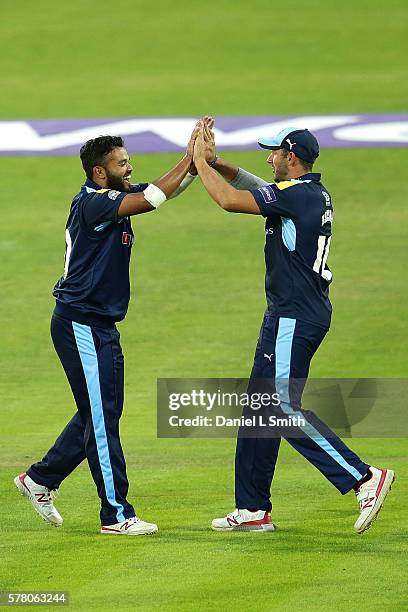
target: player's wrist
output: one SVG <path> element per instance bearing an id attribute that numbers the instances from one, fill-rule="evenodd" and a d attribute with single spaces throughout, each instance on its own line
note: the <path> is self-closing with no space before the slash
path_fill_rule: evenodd
<path id="1" fill-rule="evenodd" d="M 160 188 L 153 184 L 151 184 L 143 191 L 143 195 L 146 201 L 152 206 L 157 209 L 163 203 L 167 200 L 167 198 L 163 191 Z"/>
<path id="2" fill-rule="evenodd" d="M 189 174 L 194 177 L 197 176 L 197 170 L 194 162 L 192 161 L 189 168 L 188 173 Z"/>
<path id="3" fill-rule="evenodd" d="M 195 168 L 196 166 L 198 172 L 200 168 L 202 168 L 208 166 L 207 162 L 204 157 L 199 157 L 194 160 Z"/>
<path id="4" fill-rule="evenodd" d="M 208 168 L 208 165 L 204 158 L 202 158 L 194 160 L 194 163 L 197 170 L 197 174 L 200 174 L 201 170 L 205 169 L 203 168 Z"/>

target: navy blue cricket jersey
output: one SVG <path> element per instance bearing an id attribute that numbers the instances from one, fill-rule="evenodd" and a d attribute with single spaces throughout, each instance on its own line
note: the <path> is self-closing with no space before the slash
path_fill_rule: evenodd
<path id="1" fill-rule="evenodd" d="M 332 274 L 326 263 L 329 252 L 332 230 L 333 210 L 330 195 L 320 181 L 321 174 L 309 173 L 298 178 L 264 186 L 251 192 L 266 220 L 265 230 L 266 234 L 265 254 L 266 272 L 265 287 L 268 307 L 268 311 L 277 316 L 298 319 L 329 328 L 332 309 L 329 299 L 329 285 L 332 279 Z"/>
<path id="2" fill-rule="evenodd" d="M 66 226 L 66 245 L 64 274 L 54 287 L 53 294 L 56 298 L 56 313 L 87 325 L 110 326 L 124 318 L 126 314 L 130 297 L 129 265 L 134 237 L 129 217 L 118 218 L 118 209 L 127 192 L 106 189 L 102 189 L 89 178 L 73 200 Z M 145 189 L 149 183 L 131 185 L 131 192 L 139 192 Z"/>

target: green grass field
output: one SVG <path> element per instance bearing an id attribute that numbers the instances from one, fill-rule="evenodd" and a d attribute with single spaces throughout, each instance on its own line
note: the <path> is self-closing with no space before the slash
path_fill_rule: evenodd
<path id="1" fill-rule="evenodd" d="M 397 481 L 374 528 L 359 538 L 352 532 L 357 508 L 353 495 L 341 497 L 305 460 L 283 443 L 274 486 L 274 518 L 280 530 L 271 534 L 217 534 L 207 529 L 212 518 L 233 509 L 233 440 L 165 440 L 156 438 L 156 377 L 247 377 L 263 310 L 263 220 L 224 213 L 207 197 L 198 181 L 181 198 L 133 221 L 136 237 L 132 269 L 132 300 L 126 321 L 119 326 L 126 360 L 126 402 L 121 428 L 131 486 L 130 497 L 142 517 L 158 523 L 161 532 L 153 538 L 104 538 L 98 534 L 98 499 L 86 464 L 62 484 L 57 506 L 66 521 L 59 531 L 46 526 L 16 492 L 11 479 L 44 453 L 75 410 L 73 400 L 48 334 L 52 307 L 51 288 L 63 269 L 64 228 L 70 200 L 83 179 L 77 158 L 3 158 L 0 239 L 1 271 L 1 314 L 0 395 L 2 422 L 0 457 L 0 591 L 69 590 L 72 610 L 175 610 L 406 610 L 405 570 L 407 486 L 406 443 L 404 439 L 355 439 L 349 443 L 367 462 L 396 469 Z M 387 112 L 406 110 L 407 85 L 404 62 L 408 48 L 402 29 L 408 13 L 404 1 L 374 2 L 275 1 L 186 3 L 100 2 L 95 6 L 75 0 L 61 7 L 47 0 L 35 6 L 26 1 L 2 7 L 0 68 L 2 76 L 1 118 L 77 117 L 159 115 Z M 324 377 L 406 377 L 407 265 L 408 190 L 405 178 L 408 156 L 406 150 L 323 150 L 317 167 L 333 195 L 336 214 L 330 261 L 335 277 L 332 292 L 334 319 L 332 329 L 313 362 L 312 375 Z M 134 156 L 134 178 L 152 180 L 178 160 L 178 155 Z M 268 178 L 264 151 L 227 154 L 230 160 Z"/>

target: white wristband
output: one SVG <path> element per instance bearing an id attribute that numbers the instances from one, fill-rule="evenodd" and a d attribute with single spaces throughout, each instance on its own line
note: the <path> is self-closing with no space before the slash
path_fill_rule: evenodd
<path id="1" fill-rule="evenodd" d="M 166 196 L 160 188 L 153 184 L 150 184 L 143 192 L 145 200 L 149 202 L 153 207 L 157 209 L 160 205 L 166 201 Z"/>

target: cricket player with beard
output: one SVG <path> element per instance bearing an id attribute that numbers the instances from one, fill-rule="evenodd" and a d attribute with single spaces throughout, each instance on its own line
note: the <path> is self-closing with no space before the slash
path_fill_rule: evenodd
<path id="1" fill-rule="evenodd" d="M 80 156 L 87 179 L 72 202 L 65 231 L 66 245 L 64 273 L 54 288 L 56 304 L 51 323 L 52 340 L 69 382 L 78 410 L 42 460 L 32 465 L 14 481 L 21 494 L 26 497 L 44 520 L 54 526 L 61 526 L 63 519 L 53 504 L 53 492 L 86 457 L 101 503 L 101 533 L 109 535 L 142 535 L 157 532 L 157 526 L 139 518 L 127 498 L 128 484 L 125 461 L 119 435 L 119 421 L 123 409 L 124 360 L 116 323 L 125 318 L 130 297 L 129 266 L 134 235 L 131 224 L 131 216 L 153 211 L 170 198 L 182 192 L 192 181 L 196 173 L 192 160 L 194 141 L 197 133 L 195 129 L 182 159 L 166 174 L 152 183 L 131 184 L 132 166 L 122 138 L 117 136 L 103 136 L 90 140 L 81 148 Z M 212 119 L 208 117 L 205 121 L 212 127 Z"/>
<path id="2" fill-rule="evenodd" d="M 266 220 L 266 240 L 265 249 L 267 310 L 264 317 L 255 354 L 251 382 L 271 378 L 280 397 L 280 408 L 285 416 L 303 416 L 304 422 L 294 438 L 286 437 L 287 441 L 313 465 L 343 494 L 354 491 L 359 505 L 359 515 L 354 526 L 357 533 L 362 533 L 372 525 L 394 480 L 394 472 L 389 469 L 380 469 L 365 463 L 312 412 L 301 410 L 301 397 L 311 360 L 330 327 L 331 309 L 329 290 L 332 275 L 327 263 L 332 233 L 333 210 L 330 194 L 321 182 L 321 175 L 311 170 L 320 150 L 317 140 L 307 129 L 286 128 L 273 137 L 266 137 L 259 141 L 260 146 L 271 151 L 267 161 L 274 173 L 275 183 L 271 184 L 217 157 L 215 152 L 213 131 L 202 121 L 194 147 L 194 162 L 205 189 L 220 207 L 229 212 L 262 215 Z M 212 528 L 218 531 L 249 531 L 266 532 L 274 530 L 271 515 L 270 491 L 280 444 L 280 437 L 247 437 L 242 426 L 238 435 L 235 460 L 235 510 L 224 517 L 213 519 Z"/>

